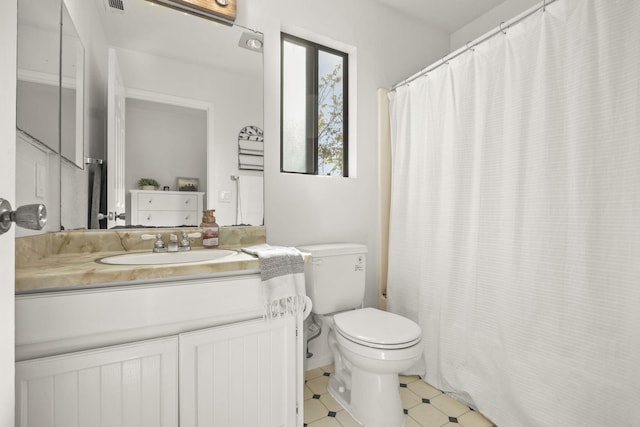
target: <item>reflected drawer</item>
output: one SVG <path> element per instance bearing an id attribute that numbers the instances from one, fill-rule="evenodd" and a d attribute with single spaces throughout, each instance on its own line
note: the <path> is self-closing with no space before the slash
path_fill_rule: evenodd
<path id="1" fill-rule="evenodd" d="M 160 225 L 165 226 L 178 226 L 187 225 L 198 226 L 198 212 L 195 208 L 195 204 L 193 211 L 149 210 L 142 210 L 137 212 L 137 218 L 132 218 L 132 225 L 156 226 Z"/>
<path id="2" fill-rule="evenodd" d="M 188 210 L 197 210 L 197 194 L 164 194 L 158 191 L 158 194 L 141 194 L 138 199 L 137 210 L 152 211 L 161 211 L 165 210 L 169 211 Z"/>

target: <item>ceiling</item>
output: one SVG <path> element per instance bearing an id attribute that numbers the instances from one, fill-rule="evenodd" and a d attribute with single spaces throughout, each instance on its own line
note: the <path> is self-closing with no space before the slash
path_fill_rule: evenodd
<path id="1" fill-rule="evenodd" d="M 262 76 L 262 55 L 254 51 L 239 48 L 240 40 L 244 32 L 261 39 L 260 35 L 236 26 L 232 27 L 181 12 L 143 0 L 127 0 L 123 2 L 124 11 L 110 7 L 107 0 L 92 0 L 96 5 L 101 18 L 108 44 L 119 48 L 172 58 L 176 60 L 206 67 L 219 68 Z"/>
<path id="2" fill-rule="evenodd" d="M 425 22 L 449 33 L 453 33 L 462 27 L 505 1 L 506 0 L 377 0 L 380 2 L 392 8 L 417 18 Z"/>
<path id="3" fill-rule="evenodd" d="M 96 3 L 104 26 L 109 44 L 123 48 L 141 51 L 208 66 L 221 66 L 233 71 L 248 68 L 261 72 L 261 55 L 244 49 L 238 49 L 239 40 L 243 30 L 236 27 L 232 28 L 193 16 L 177 13 L 173 10 L 141 0 L 125 0 L 124 5 L 124 13 L 109 7 L 107 0 L 90 0 Z M 417 17 L 424 22 L 448 33 L 452 33 L 506 0 L 377 0 L 380 2 L 409 16 Z"/>

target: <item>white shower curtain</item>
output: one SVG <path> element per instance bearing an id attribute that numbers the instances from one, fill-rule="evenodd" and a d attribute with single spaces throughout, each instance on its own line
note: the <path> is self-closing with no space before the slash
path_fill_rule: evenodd
<path id="1" fill-rule="evenodd" d="M 388 289 L 388 309 L 416 320 L 423 329 L 425 380 L 480 410 L 500 427 L 570 427 L 640 426 L 640 0 L 559 0 L 512 27 L 390 94 L 393 161 Z"/>

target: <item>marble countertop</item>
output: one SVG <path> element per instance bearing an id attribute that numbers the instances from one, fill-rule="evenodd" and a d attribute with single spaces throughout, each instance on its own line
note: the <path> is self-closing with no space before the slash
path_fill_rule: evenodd
<path id="1" fill-rule="evenodd" d="M 144 231 L 108 231 L 97 232 L 60 232 L 26 238 L 16 239 L 15 290 L 17 294 L 108 286 L 164 281 L 189 277 L 200 277 L 259 273 L 259 262 L 257 257 L 241 252 L 237 255 L 223 260 L 157 265 L 111 265 L 98 262 L 104 257 L 126 253 L 151 252 L 152 240 L 143 241 L 139 238 Z M 236 249 L 266 242 L 266 235 L 263 227 L 231 227 L 227 230 L 221 229 L 221 249 Z M 192 250 L 210 250 L 202 248 L 201 239 L 192 239 Z M 171 230 L 161 230 L 166 234 L 176 232 Z"/>
<path id="2" fill-rule="evenodd" d="M 114 265 L 99 263 L 100 259 L 108 256 L 122 254 L 122 251 L 111 251 L 80 254 L 65 254 L 49 256 L 32 263 L 27 267 L 16 268 L 16 293 L 86 288 L 94 286 L 119 285 L 144 281 L 150 281 L 183 278 L 189 276 L 200 277 L 210 275 L 221 275 L 225 273 L 246 274 L 259 272 L 259 263 L 257 258 L 248 254 L 241 252 L 227 260 L 194 262 L 177 264 L 153 265 Z M 209 250 L 200 248 L 195 250 Z"/>

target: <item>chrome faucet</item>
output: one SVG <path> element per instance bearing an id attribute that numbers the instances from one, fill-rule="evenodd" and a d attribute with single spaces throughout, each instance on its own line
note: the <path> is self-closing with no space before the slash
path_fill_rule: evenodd
<path id="1" fill-rule="evenodd" d="M 170 234 L 168 245 L 168 252 L 177 252 L 178 250 L 178 239 L 177 235 L 173 234 Z"/>
<path id="2" fill-rule="evenodd" d="M 154 243 L 153 250 L 154 253 L 165 252 L 166 250 L 165 245 L 162 239 L 162 235 L 157 233 L 155 237 L 156 239 Z"/>
<path id="3" fill-rule="evenodd" d="M 178 248 L 179 251 L 190 251 L 191 249 L 189 237 L 187 233 L 182 233 L 182 239 Z"/>

